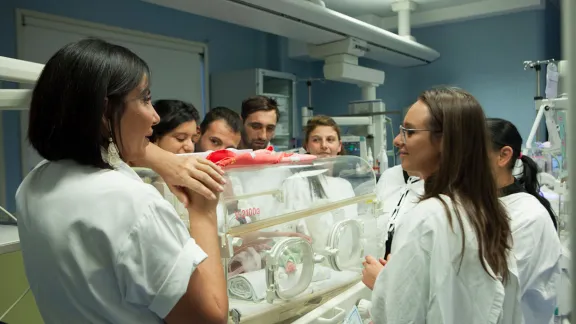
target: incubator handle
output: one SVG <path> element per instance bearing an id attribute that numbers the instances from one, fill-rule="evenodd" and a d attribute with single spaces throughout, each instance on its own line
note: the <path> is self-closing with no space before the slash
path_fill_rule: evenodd
<path id="1" fill-rule="evenodd" d="M 313 262 L 316 264 L 317 264 L 321 263 L 325 261 L 326 257 L 322 255 L 315 254 L 313 258 Z"/>
<path id="2" fill-rule="evenodd" d="M 338 307 L 334 307 L 333 312 L 334 316 L 332 318 L 328 318 L 320 317 L 317 319 L 317 323 L 324 324 L 334 324 L 341 323 L 344 319 L 346 315 L 346 313 L 344 309 Z"/>

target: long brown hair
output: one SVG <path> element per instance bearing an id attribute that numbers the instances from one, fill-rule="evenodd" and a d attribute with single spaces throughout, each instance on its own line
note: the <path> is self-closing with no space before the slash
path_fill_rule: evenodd
<path id="1" fill-rule="evenodd" d="M 339 127 L 335 121 L 331 117 L 324 115 L 316 115 L 309 119 L 305 127 L 304 126 L 305 134 L 305 138 L 304 142 L 306 146 L 307 145 L 309 138 L 311 134 L 317 127 L 322 126 L 327 126 L 332 128 L 337 134 L 338 140 L 341 141 L 341 131 Z M 343 147 L 337 155 L 346 155 Z"/>
<path id="2" fill-rule="evenodd" d="M 496 275 L 501 275 L 505 280 L 508 274 L 507 257 L 512 243 L 509 218 L 505 209 L 498 199 L 497 186 L 491 170 L 489 158 L 489 148 L 491 144 L 482 107 L 476 99 L 466 91 L 457 88 L 443 87 L 424 91 L 418 99 L 428 106 L 431 116 L 429 123 L 430 129 L 437 130 L 437 133 L 430 133 L 434 137 L 441 137 L 442 152 L 438 170 L 426 180 L 423 199 L 436 198 L 444 194 L 463 208 L 476 235 L 479 247 L 479 257 L 483 268 L 488 273 L 486 262 Z M 453 209 L 462 231 L 464 225 L 457 207 Z M 461 263 L 463 258 L 465 239 L 463 230 Z M 439 198 L 449 216 L 450 212 L 442 199 Z M 454 225 L 449 217 L 450 226 Z"/>

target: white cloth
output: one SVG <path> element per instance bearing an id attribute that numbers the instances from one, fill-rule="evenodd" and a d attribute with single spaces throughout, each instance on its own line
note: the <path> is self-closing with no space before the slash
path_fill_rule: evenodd
<path id="1" fill-rule="evenodd" d="M 560 277 L 560 260 L 562 247 L 548 212 L 536 198 L 526 193 L 516 193 L 501 198 L 511 218 L 511 226 L 514 243 L 513 250 L 518 266 L 520 283 L 522 294 L 522 308 L 526 324 L 537 324 L 552 323 L 555 309 L 557 296 L 556 285 Z"/>
<path id="2" fill-rule="evenodd" d="M 396 229 L 390 260 L 377 277 L 372 296 L 371 318 L 375 324 L 389 323 L 400 324 L 407 323 L 460 324 L 464 322 L 468 324 L 478 324 L 497 323 L 502 314 L 504 299 L 504 286 L 500 281 L 491 277 L 484 269 L 479 260 L 476 236 L 467 219 L 466 212 L 460 210 L 464 226 L 465 240 L 464 254 L 461 265 L 462 231 L 452 211 L 448 216 L 452 218 L 453 230 L 450 226 L 446 211 L 439 199 L 428 199 L 417 204 L 410 213 Z M 451 212 L 454 207 L 452 201 L 448 198 L 443 196 L 444 201 Z"/>
<path id="3" fill-rule="evenodd" d="M 258 302 L 262 300 L 266 297 L 266 269 L 260 269 L 260 270 L 239 274 L 228 279 L 228 290 L 231 296 L 240 299 L 247 300 L 251 300 L 255 302 Z"/>
<path id="4" fill-rule="evenodd" d="M 509 276 L 504 285 L 505 295 L 503 305 L 503 311 L 497 324 L 520 324 L 524 323 L 521 305 L 521 301 L 522 293 L 520 283 L 518 267 L 513 253 L 508 255 L 508 271 Z"/>
<path id="5" fill-rule="evenodd" d="M 171 205 L 163 199 L 156 189 L 145 183 L 125 164 L 120 165 L 118 170 L 102 170 L 77 164 L 70 161 L 49 162 L 43 161 L 24 180 L 16 195 L 17 210 L 19 217 L 18 226 L 26 274 L 40 312 L 45 323 L 161 323 L 185 292 L 190 278 L 194 270 L 207 256 L 190 236 L 188 230 Z"/>

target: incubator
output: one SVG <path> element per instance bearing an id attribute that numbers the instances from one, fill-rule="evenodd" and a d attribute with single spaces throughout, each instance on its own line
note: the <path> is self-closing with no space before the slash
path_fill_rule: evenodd
<path id="1" fill-rule="evenodd" d="M 340 293 L 360 282 L 363 258 L 367 255 L 383 255 L 385 248 L 383 234 L 385 230 L 379 227 L 377 205 L 375 194 L 376 179 L 371 167 L 361 158 L 354 156 L 341 156 L 332 158 L 293 163 L 226 168 L 227 184 L 218 204 L 218 224 L 221 241 L 222 262 L 227 277 L 230 315 L 230 323 L 292 323 Z M 175 207 L 183 221 L 189 224 L 187 211 L 175 198 L 155 173 L 147 169 L 136 169 L 137 173 L 147 182 L 155 186 Z M 320 323 L 338 323 L 343 321 L 349 308 L 332 314 L 317 316 Z M 358 165 L 363 172 L 357 173 Z"/>

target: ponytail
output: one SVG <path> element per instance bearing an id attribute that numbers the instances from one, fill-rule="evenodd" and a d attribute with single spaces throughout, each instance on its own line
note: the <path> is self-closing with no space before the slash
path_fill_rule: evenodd
<path id="1" fill-rule="evenodd" d="M 513 151 L 509 166 L 511 173 L 518 159 L 523 162 L 523 169 L 522 176 L 518 179 L 520 183 L 524 188 L 527 193 L 535 197 L 545 208 L 548 212 L 556 229 L 558 228 L 556 216 L 552 210 L 550 202 L 540 194 L 540 186 L 537 177 L 539 171 L 537 164 L 529 157 L 521 154 L 522 138 L 516 127 L 509 121 L 497 118 L 487 118 L 487 126 L 490 132 L 492 139 L 492 146 L 495 151 L 500 151 L 504 146 L 509 146 Z"/>
<path id="2" fill-rule="evenodd" d="M 523 162 L 523 170 L 522 175 L 519 179 L 519 181 L 523 186 L 527 193 L 535 197 L 544 207 L 548 212 L 551 218 L 555 228 L 557 230 L 558 228 L 556 216 L 553 210 L 549 201 L 540 194 L 540 185 L 537 178 L 537 175 L 539 171 L 538 166 L 534 160 L 529 157 L 524 155 L 520 155 L 519 159 Z"/>

